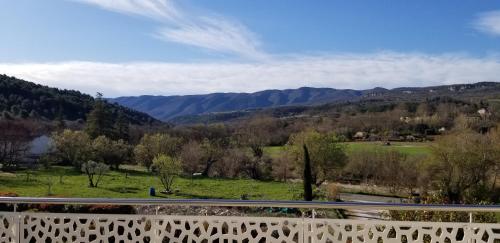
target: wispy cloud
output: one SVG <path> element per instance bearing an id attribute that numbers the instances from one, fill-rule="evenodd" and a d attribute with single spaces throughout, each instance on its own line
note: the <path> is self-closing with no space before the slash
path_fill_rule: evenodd
<path id="1" fill-rule="evenodd" d="M 167 40 L 203 48 L 215 51 L 227 53 L 236 53 L 242 56 L 257 60 L 265 60 L 269 56 L 260 50 L 260 42 L 256 36 L 244 26 L 240 24 L 228 22 L 221 18 L 211 17 L 205 17 L 201 19 L 202 24 L 198 23 L 192 24 L 186 24 L 179 28 L 164 28 L 159 31 L 158 37 Z"/>
<path id="2" fill-rule="evenodd" d="M 73 0 L 77 2 L 85 3 L 97 6 L 107 10 L 114 11 L 120 13 L 127 14 L 138 15 L 158 20 L 159 21 L 176 21 L 182 18 L 183 13 L 177 8 L 171 0 Z"/>
<path id="3" fill-rule="evenodd" d="M 197 94 L 215 92 L 250 92 L 272 88 L 281 89 L 305 86 L 364 89 L 379 86 L 390 88 L 404 86 L 421 86 L 484 81 L 500 81 L 500 57 L 479 58 L 456 54 L 432 55 L 412 53 L 379 52 L 370 54 L 347 54 L 316 56 L 278 57 L 266 63 L 173 63 L 151 62 L 120 63 L 77 62 L 16 64 L 0 63 L 0 73 L 4 73 L 51 86 L 79 90 L 91 94 L 99 91 L 110 97 L 125 95 L 152 94 Z"/>
<path id="4" fill-rule="evenodd" d="M 500 36 L 500 10 L 496 10 L 498 11 L 491 11 L 482 13 L 478 15 L 478 17 L 473 23 L 474 28 L 475 28 L 480 31 L 486 33 L 496 36 Z"/>
<path id="5" fill-rule="evenodd" d="M 258 60 L 262 60 L 267 59 L 268 55 L 261 49 L 261 45 L 259 40 L 254 33 L 242 24 L 234 20 L 230 20 L 221 16 L 205 11 L 202 13 L 193 13 L 180 8 L 173 0 L 75 0 L 75 1 L 92 5 L 108 10 L 125 14 L 136 15 L 146 17 L 157 21 L 161 26 L 155 35 L 161 39 L 166 41 L 179 43 L 227 54 L 234 54 L 246 58 Z"/>

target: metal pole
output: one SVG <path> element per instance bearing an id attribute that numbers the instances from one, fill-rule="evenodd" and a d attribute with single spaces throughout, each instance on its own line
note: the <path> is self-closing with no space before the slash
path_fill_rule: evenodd
<path id="1" fill-rule="evenodd" d="M 469 234 L 471 238 L 471 239 L 468 240 L 469 243 L 473 243 L 474 242 L 472 238 L 473 233 L 474 235 L 474 230 L 471 224 L 473 223 L 473 213 L 471 212 L 469 212 L 469 227 L 468 225 L 470 233 Z"/>
<path id="2" fill-rule="evenodd" d="M 161 206 L 163 205 L 176 206 L 194 206 L 217 207 L 280 207 L 284 208 L 325 209 L 362 209 L 385 210 L 416 211 L 435 211 L 476 212 L 500 212 L 500 205 L 444 205 L 437 204 L 435 205 L 411 204 L 375 203 L 355 202 L 346 202 L 294 201 L 280 201 L 264 200 L 260 201 L 254 200 L 212 200 L 190 199 L 134 199 L 102 198 L 46 198 L 24 197 L 0 197 L 0 203 L 11 204 L 48 204 L 71 205 L 143 205 Z"/>
<path id="3" fill-rule="evenodd" d="M 312 209 L 312 224 L 313 224 L 317 223 L 315 221 L 316 212 L 315 209 Z M 311 227 L 311 234 L 313 237 L 311 239 L 311 243 L 314 243 L 315 241 L 316 235 L 315 237 L 314 231 L 314 227 Z"/>

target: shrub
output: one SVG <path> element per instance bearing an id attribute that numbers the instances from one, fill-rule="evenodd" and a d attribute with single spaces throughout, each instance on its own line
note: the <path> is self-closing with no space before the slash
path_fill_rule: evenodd
<path id="1" fill-rule="evenodd" d="M 97 187 L 103 175 L 108 171 L 109 171 L 109 166 L 105 164 L 101 163 L 98 163 L 94 161 L 86 161 L 88 162 L 82 164 L 82 166 L 81 170 L 87 175 L 89 183 L 89 187 Z"/>
<path id="2" fill-rule="evenodd" d="M 339 186 L 335 183 L 330 183 L 326 185 L 326 197 L 328 201 L 335 201 L 338 199 L 339 199 L 340 190 Z"/>
<path id="3" fill-rule="evenodd" d="M 162 154 L 155 157 L 153 161 L 153 165 L 157 171 L 159 177 L 161 182 L 164 187 L 166 193 L 172 193 L 172 187 L 175 177 L 179 175 L 182 171 L 181 163 L 178 159 L 171 157 L 167 155 Z"/>

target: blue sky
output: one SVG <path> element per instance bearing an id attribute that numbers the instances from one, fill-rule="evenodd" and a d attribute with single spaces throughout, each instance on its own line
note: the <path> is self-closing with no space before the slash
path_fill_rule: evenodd
<path id="1" fill-rule="evenodd" d="M 379 86 L 389 87 L 431 85 L 485 81 L 500 81 L 500 1 L 414 1 L 252 0 L 35 0 L 9 0 L 3 2 L 0 11 L 0 72 L 48 85 L 79 90 L 89 93 L 102 92 L 107 96 L 151 94 L 188 94 L 218 92 L 250 92 L 265 89 L 295 88 L 305 86 L 364 89 Z"/>

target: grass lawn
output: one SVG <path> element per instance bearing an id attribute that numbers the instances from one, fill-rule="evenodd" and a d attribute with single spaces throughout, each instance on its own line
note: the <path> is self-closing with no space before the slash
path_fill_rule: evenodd
<path id="1" fill-rule="evenodd" d="M 133 170 L 110 171 L 101 181 L 98 188 L 89 188 L 87 179 L 85 175 L 75 171 L 69 167 L 53 167 L 50 169 L 38 171 L 27 181 L 26 172 L 18 172 L 14 174 L 6 173 L 0 173 L 0 192 L 13 192 L 21 196 L 29 196 L 40 197 L 48 195 L 47 181 L 52 180 L 52 195 L 63 197 L 90 197 L 113 198 L 149 198 L 149 189 L 152 185 L 158 191 L 163 190 L 158 178 L 145 171 Z M 246 179 L 229 179 L 197 178 L 192 180 L 188 178 L 177 178 L 174 185 L 178 192 L 169 196 L 157 193 L 158 197 L 179 198 L 216 199 L 240 199 L 242 194 L 247 194 L 249 199 L 254 200 L 290 200 L 301 191 L 301 184 L 274 182 L 264 182 Z M 61 184 L 60 175 L 64 175 Z"/>
<path id="2" fill-rule="evenodd" d="M 412 142 L 391 142 L 391 146 L 386 146 L 381 142 L 348 142 L 347 145 L 347 152 L 350 153 L 362 151 L 380 149 L 385 150 L 389 150 L 393 149 L 398 151 L 404 154 L 411 155 L 425 155 L 431 153 L 430 149 L 431 143 L 416 142 L 410 143 Z"/>
<path id="3" fill-rule="evenodd" d="M 353 153 L 361 151 L 380 149 L 387 150 L 394 149 L 409 156 L 414 155 L 424 155 L 430 153 L 430 149 L 431 143 L 427 142 L 426 143 L 418 142 L 410 143 L 412 142 L 391 142 L 391 146 L 386 146 L 381 142 L 347 142 L 347 153 Z M 267 154 L 272 157 L 280 156 L 284 150 L 284 146 L 271 146 L 265 148 L 264 151 Z"/>

